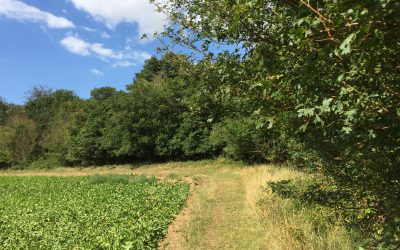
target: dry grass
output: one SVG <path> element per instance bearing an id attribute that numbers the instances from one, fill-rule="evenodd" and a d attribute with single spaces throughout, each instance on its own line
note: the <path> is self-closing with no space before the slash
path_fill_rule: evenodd
<path id="1" fill-rule="evenodd" d="M 266 233 L 265 234 L 264 248 L 273 250 L 288 249 L 330 249 L 334 250 L 341 249 L 355 249 L 357 246 L 355 240 L 341 224 L 332 224 L 328 219 L 328 215 L 331 211 L 322 208 L 318 209 L 314 209 L 296 206 L 290 200 L 281 198 L 272 193 L 271 189 L 266 184 L 267 181 L 274 181 L 287 180 L 297 178 L 305 178 L 305 174 L 293 170 L 289 168 L 272 166 L 261 166 L 245 172 L 244 177 L 247 181 L 247 194 L 249 209 L 258 216 L 260 222 Z"/>
<path id="2" fill-rule="evenodd" d="M 257 203 L 265 194 L 265 188 L 267 188 L 267 182 L 270 181 L 288 180 L 289 179 L 298 178 L 302 176 L 300 172 L 289 169 L 290 168 L 279 167 L 272 165 L 258 165 L 258 166 L 242 169 L 239 173 L 243 180 L 245 185 L 246 197 L 246 203 L 250 213 L 255 215 L 259 215 L 260 210 Z"/>
<path id="3" fill-rule="evenodd" d="M 132 169 L 128 166 L 122 166 L 118 167 L 98 167 L 76 168 L 67 168 L 63 167 L 51 169 L 37 170 L 12 170 L 0 171 L 0 176 L 85 176 L 99 174 L 128 174 L 132 173 Z"/>

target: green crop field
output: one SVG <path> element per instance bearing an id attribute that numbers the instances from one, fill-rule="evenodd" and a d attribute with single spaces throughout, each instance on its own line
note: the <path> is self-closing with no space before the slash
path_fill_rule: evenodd
<path id="1" fill-rule="evenodd" d="M 189 185 L 183 182 L 169 183 L 150 178 L 135 176 L 112 175 L 106 176 L 72 177 L 0 177 L 0 244 L 3 249 L 155 249 L 166 233 L 168 226 L 180 211 L 186 200 L 189 190 Z"/>

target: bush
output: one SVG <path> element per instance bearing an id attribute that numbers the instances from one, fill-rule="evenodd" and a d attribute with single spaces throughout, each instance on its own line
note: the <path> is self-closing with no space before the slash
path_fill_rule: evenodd
<path id="1" fill-rule="evenodd" d="M 275 161 L 284 158 L 284 152 L 282 152 L 281 144 L 279 136 L 275 136 L 273 130 L 270 130 L 264 126 L 259 126 L 259 122 L 252 117 L 242 117 L 235 119 L 228 119 L 224 122 L 214 126 L 210 139 L 213 144 L 223 148 L 224 155 L 229 158 L 251 162 L 260 162 Z"/>
<path id="2" fill-rule="evenodd" d="M 60 157 L 56 154 L 46 154 L 35 160 L 31 162 L 27 165 L 27 168 L 34 169 L 51 169 L 62 166 L 63 165 L 59 158 Z"/>

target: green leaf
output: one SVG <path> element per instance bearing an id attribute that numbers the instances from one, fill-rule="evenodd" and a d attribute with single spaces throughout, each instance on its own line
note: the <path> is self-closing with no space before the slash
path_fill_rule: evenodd
<path id="1" fill-rule="evenodd" d="M 351 127 L 345 126 L 347 127 L 343 127 L 342 130 L 344 132 L 346 133 L 344 134 L 350 134 L 348 133 L 352 132 L 353 129 Z"/>
<path id="2" fill-rule="evenodd" d="M 339 75 L 339 77 L 337 79 L 338 82 L 342 82 L 344 78 L 344 74 L 343 74 Z"/>
<path id="3" fill-rule="evenodd" d="M 323 102 L 322 106 L 320 107 L 321 113 L 330 112 L 331 110 L 330 105 L 333 100 L 332 98 L 327 98 L 329 99 L 324 99 Z"/>
<path id="4" fill-rule="evenodd" d="M 269 119 L 268 120 L 269 124 L 267 128 L 268 129 L 272 129 L 274 124 L 274 120 L 275 119 L 271 118 Z"/>
<path id="5" fill-rule="evenodd" d="M 309 123 L 308 122 L 299 127 L 298 131 L 301 132 L 305 132 L 307 129 Z"/>
<path id="6" fill-rule="evenodd" d="M 296 112 L 298 112 L 298 116 L 301 117 L 310 117 L 314 115 L 315 113 L 315 108 L 309 108 L 305 109 L 301 109 Z"/>
<path id="7" fill-rule="evenodd" d="M 314 123 L 317 124 L 319 123 L 319 125 L 320 123 L 323 128 L 324 126 L 324 121 L 319 117 L 321 116 L 317 115 L 316 116 L 314 120 Z"/>
<path id="8" fill-rule="evenodd" d="M 357 112 L 357 109 L 352 109 L 346 112 L 345 111 L 345 115 L 348 116 L 346 117 L 352 119 Z"/>
<path id="9" fill-rule="evenodd" d="M 354 39 L 357 36 L 355 35 L 357 34 L 353 33 L 349 35 L 343 42 L 340 46 L 340 48 L 339 46 L 342 55 L 345 55 L 350 53 L 351 51 L 351 44 Z"/>

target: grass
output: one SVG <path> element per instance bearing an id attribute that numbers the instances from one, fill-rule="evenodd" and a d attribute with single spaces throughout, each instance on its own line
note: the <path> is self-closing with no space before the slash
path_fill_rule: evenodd
<path id="1" fill-rule="evenodd" d="M 129 183 L 137 181 L 151 184 L 154 177 L 145 177 L 150 176 L 168 180 L 173 183 L 180 179 L 191 183 L 191 192 L 184 210 L 170 226 L 166 237 L 159 247 L 163 249 L 330 249 L 356 249 L 358 240 L 353 233 L 348 231 L 331 217 L 333 212 L 322 208 L 307 209 L 298 205 L 287 199 L 283 199 L 272 193 L 271 189 L 267 186 L 267 182 L 300 178 L 304 178 L 306 174 L 284 167 L 269 165 L 263 165 L 249 166 L 242 163 L 234 163 L 223 160 L 215 161 L 183 162 L 174 162 L 162 164 L 149 164 L 143 165 L 77 169 L 73 170 L 65 168 L 44 171 L 16 171 L 0 172 L 0 175 L 59 175 L 68 176 L 101 174 L 99 175 L 127 174 L 131 175 Z"/>
<path id="2" fill-rule="evenodd" d="M 168 174 L 167 178 L 170 179 L 175 180 L 179 178 L 177 174 L 175 173 L 172 173 Z"/>
<path id="3" fill-rule="evenodd" d="M 227 166 L 216 163 L 212 164 L 206 163 L 203 167 L 204 178 L 202 186 L 196 189 L 195 197 L 189 206 L 191 215 L 182 230 L 184 236 L 182 249 L 357 249 L 359 240 L 339 223 L 332 223 L 331 216 L 333 211 L 321 210 L 309 210 L 294 205 L 292 201 L 283 199 L 273 194 L 267 185 L 267 181 L 276 181 L 297 178 L 305 178 L 304 174 L 286 167 L 281 167 L 269 165 L 253 166 Z M 198 166 L 193 166 L 185 170 L 185 174 L 198 174 Z M 182 172 L 174 168 L 174 172 Z"/>
<path id="4" fill-rule="evenodd" d="M 273 193 L 264 181 L 262 182 L 263 187 L 257 196 L 257 213 L 263 228 L 268 232 L 265 236 L 265 241 L 268 245 L 268 249 L 330 249 L 334 250 L 339 249 L 357 249 L 361 244 L 356 234 L 347 230 L 344 225 L 336 221 L 334 217 L 334 211 L 323 207 L 314 207 L 316 208 L 305 207 L 289 199 L 284 199 Z M 305 178 L 305 174 L 294 171 L 287 168 L 271 168 L 261 170 L 262 180 L 274 181 Z"/>
<path id="5" fill-rule="evenodd" d="M 325 211 L 322 209 L 305 209 L 294 205 L 292 201 L 279 198 L 280 197 L 270 196 L 261 201 L 260 205 L 262 209 L 262 220 L 264 228 L 270 232 L 266 237 L 266 242 L 268 242 L 268 249 L 330 249 L 334 250 L 339 249 L 355 249 L 358 247 L 357 240 L 340 224 L 332 223 L 329 218 L 330 211 Z"/>
<path id="6" fill-rule="evenodd" d="M 112 184 L 128 184 L 130 180 L 129 176 L 125 175 L 117 174 L 110 174 L 104 175 L 97 174 L 87 177 L 89 185 L 90 184 L 107 184 L 105 183 Z"/>

